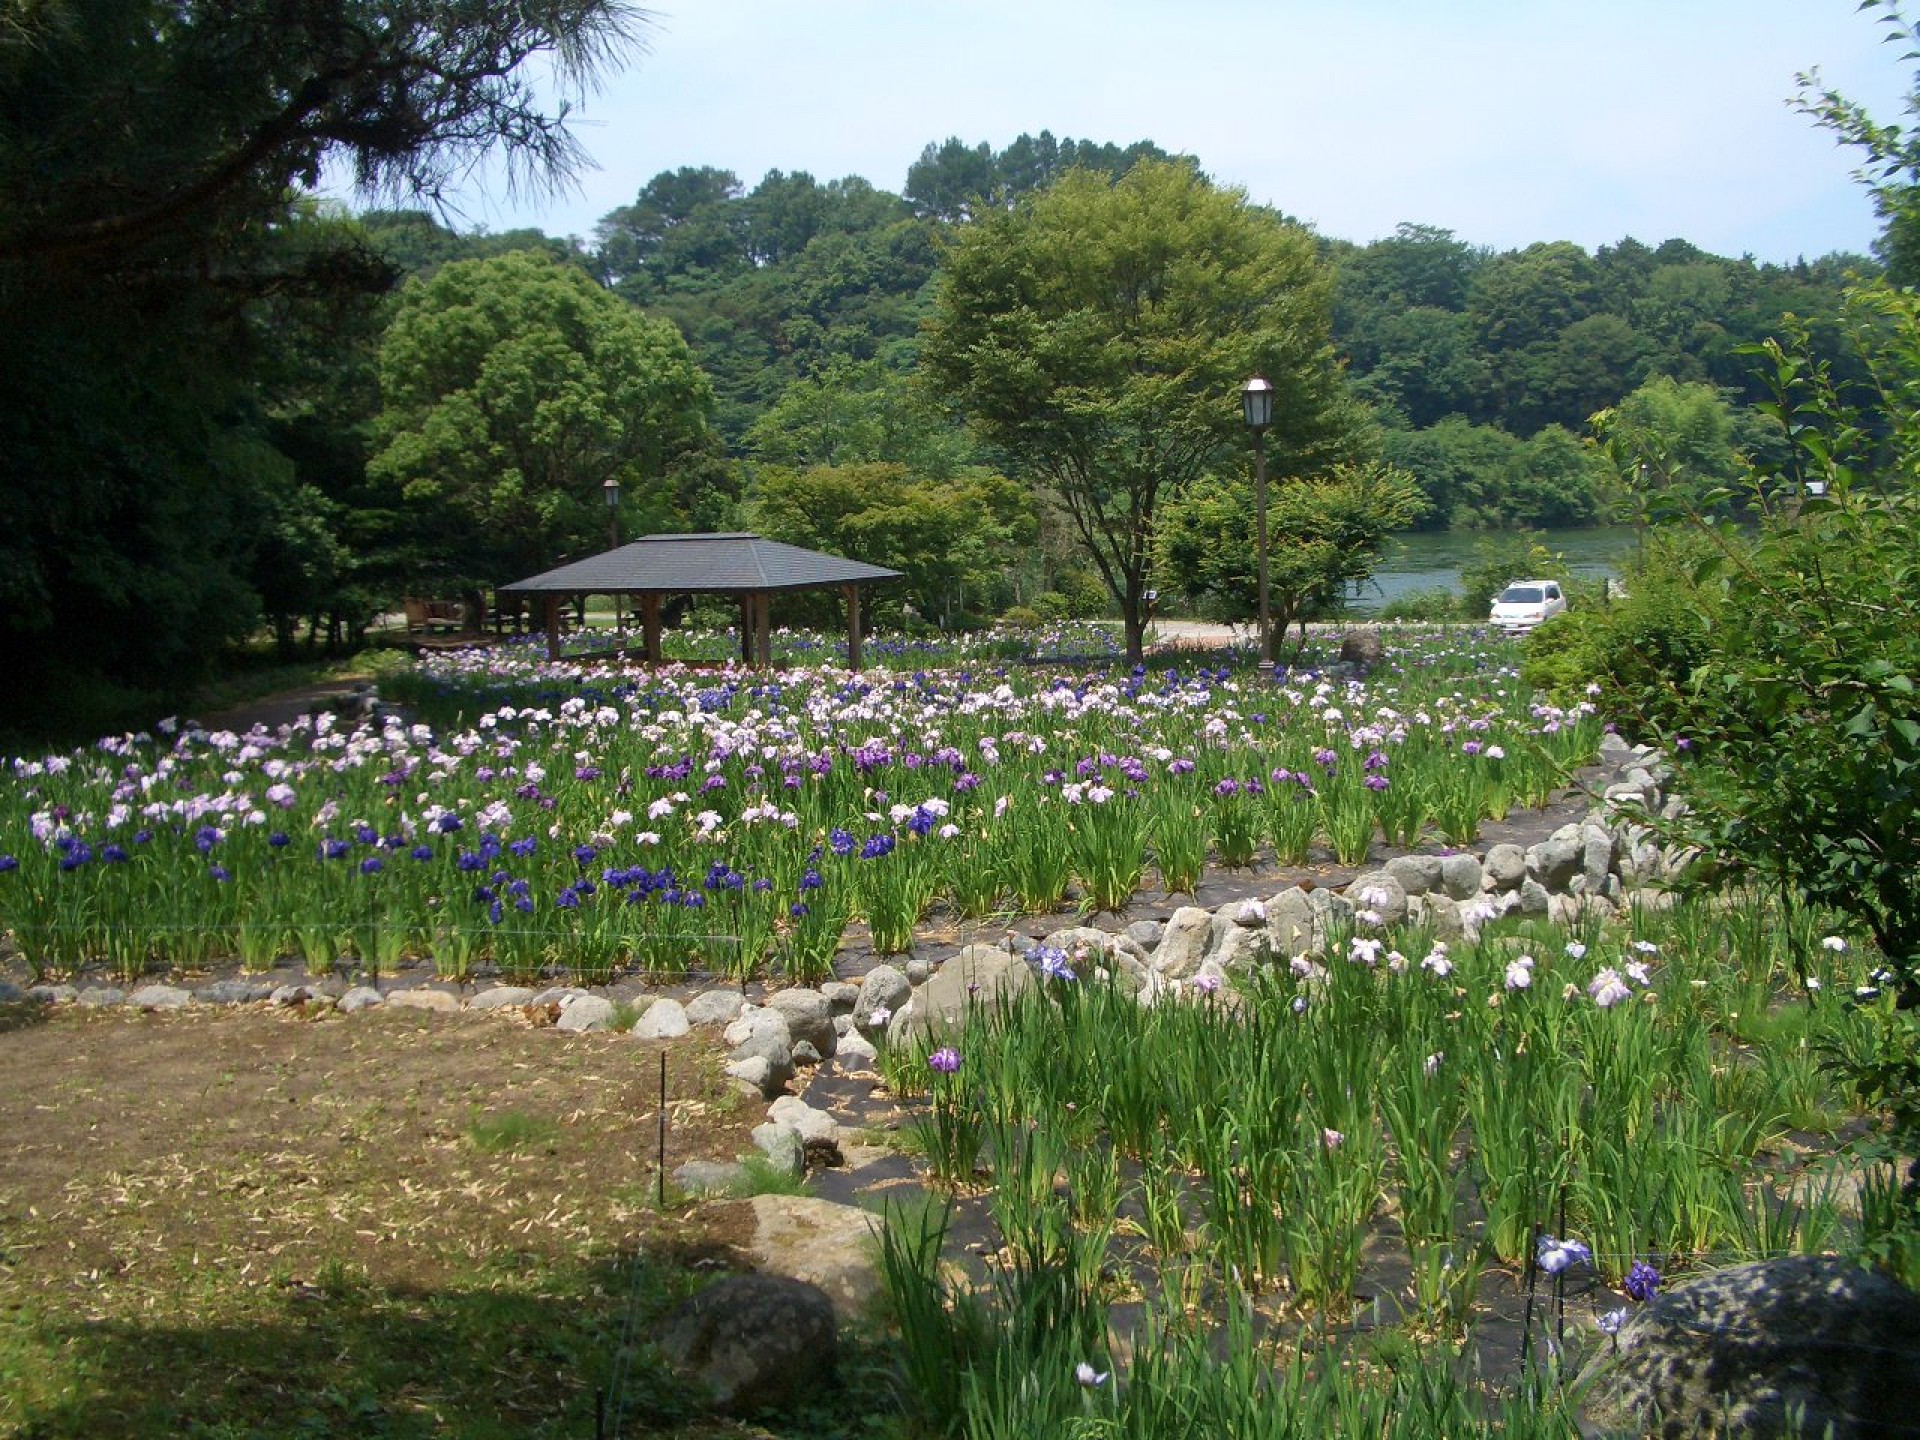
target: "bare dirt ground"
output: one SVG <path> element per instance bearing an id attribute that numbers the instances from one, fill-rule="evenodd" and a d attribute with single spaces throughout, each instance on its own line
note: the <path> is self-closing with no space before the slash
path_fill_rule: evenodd
<path id="1" fill-rule="evenodd" d="M 397 1010 L 315 1020 L 259 1005 L 150 1015 L 14 1005 L 0 1016 L 0 1435 L 324 1433 L 526 1434 L 571 1413 L 560 1433 L 591 1433 L 591 1396 L 578 1393 L 613 1348 L 600 1331 L 621 1321 L 622 1257 L 638 1249 L 696 1258 L 710 1245 L 676 1208 L 655 1208 L 660 1054 L 667 1053 L 668 1171 L 688 1158 L 738 1154 L 762 1116 L 722 1077 L 716 1046 L 537 1030 L 502 1015 L 433 1015 Z M 589 1354 L 547 1353 L 570 1333 Z"/>

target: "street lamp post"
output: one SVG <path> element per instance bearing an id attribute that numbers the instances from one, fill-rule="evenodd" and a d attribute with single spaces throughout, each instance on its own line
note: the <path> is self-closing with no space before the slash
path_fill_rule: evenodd
<path id="1" fill-rule="evenodd" d="M 1256 375 L 1243 385 L 1242 394 L 1245 423 L 1253 431 L 1255 445 L 1256 519 L 1259 661 L 1262 670 L 1271 671 L 1275 663 L 1271 625 L 1268 568 L 1267 490 L 1264 435 L 1272 420 L 1274 392 L 1272 385 L 1262 376 Z"/>
<path id="2" fill-rule="evenodd" d="M 610 476 L 603 483 L 602 489 L 607 509 L 609 532 L 609 551 L 617 550 L 620 544 L 619 521 L 619 506 L 621 487 L 618 478 Z M 621 598 L 617 590 L 612 594 L 616 635 L 621 625 Z"/>

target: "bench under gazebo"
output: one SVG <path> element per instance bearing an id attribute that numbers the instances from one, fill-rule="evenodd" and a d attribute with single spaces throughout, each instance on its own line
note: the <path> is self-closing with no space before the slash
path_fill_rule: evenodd
<path id="1" fill-rule="evenodd" d="M 561 658 L 560 614 L 562 602 L 592 594 L 629 597 L 640 615 L 645 660 L 660 664 L 661 609 L 668 595 L 735 595 L 740 606 L 743 663 L 764 666 L 771 663 L 770 599 L 774 593 L 839 588 L 846 606 L 849 668 L 861 668 L 860 587 L 899 578 L 901 572 L 769 540 L 749 532 L 670 534 L 647 537 L 499 588 L 499 593 L 541 601 L 549 658 Z"/>

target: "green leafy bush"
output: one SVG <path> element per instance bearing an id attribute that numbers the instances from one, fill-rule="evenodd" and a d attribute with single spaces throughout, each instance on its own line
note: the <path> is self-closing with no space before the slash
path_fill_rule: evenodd
<path id="1" fill-rule="evenodd" d="M 1072 607 L 1068 597 L 1058 591 L 1047 591 L 1035 596 L 1030 606 L 1042 622 L 1056 623 L 1070 618 Z"/>
<path id="2" fill-rule="evenodd" d="M 1585 598 L 1529 636 L 1521 672 L 1526 681 L 1563 700 L 1580 697 L 1590 685 L 1600 685 L 1606 708 L 1622 729 L 1639 738 L 1676 727 L 1689 712 L 1691 677 L 1708 652 L 1714 616 L 1722 603 L 1718 590 L 1700 580 L 1701 567 L 1742 542 L 1730 534 L 1701 535 L 1678 525 L 1650 532 L 1640 558 L 1628 567 L 1624 593 L 1609 600 Z"/>
<path id="3" fill-rule="evenodd" d="M 1078 619 L 1090 619 L 1099 618 L 1109 613 L 1112 607 L 1112 598 L 1104 582 L 1094 573 L 1081 569 L 1064 570 L 1055 578 L 1056 591 L 1065 601 L 1067 612 L 1063 618 Z"/>

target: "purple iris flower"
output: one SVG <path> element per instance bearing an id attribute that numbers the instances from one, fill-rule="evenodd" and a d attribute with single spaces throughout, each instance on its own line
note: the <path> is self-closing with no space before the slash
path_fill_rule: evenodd
<path id="1" fill-rule="evenodd" d="M 1636 1261 L 1630 1268 L 1624 1280 L 1623 1290 L 1633 1299 L 1642 1303 L 1649 1302 L 1655 1295 L 1662 1278 L 1659 1271 L 1651 1264 L 1645 1261 Z"/>

